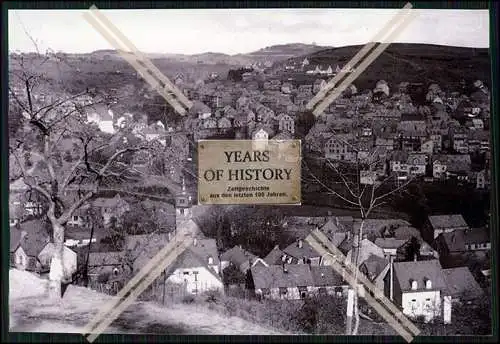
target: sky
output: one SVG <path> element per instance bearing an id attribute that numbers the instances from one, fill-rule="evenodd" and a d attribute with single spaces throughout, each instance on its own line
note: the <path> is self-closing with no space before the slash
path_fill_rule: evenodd
<path id="1" fill-rule="evenodd" d="M 170 53 L 193 54 L 208 52 L 216 52 L 230 54 L 247 53 L 276 44 L 301 43 L 335 47 L 368 43 L 373 37 L 399 10 L 395 9 L 166 9 L 162 10 L 100 10 L 139 50 L 149 53 Z M 84 10 L 8 10 L 9 51 L 36 51 L 35 45 L 26 33 L 32 37 L 41 53 L 49 49 L 70 53 L 87 53 L 97 50 L 114 48 L 83 16 Z M 489 47 L 489 10 L 412 10 L 420 14 L 396 38 L 394 42 L 419 43 L 485 48 Z"/>

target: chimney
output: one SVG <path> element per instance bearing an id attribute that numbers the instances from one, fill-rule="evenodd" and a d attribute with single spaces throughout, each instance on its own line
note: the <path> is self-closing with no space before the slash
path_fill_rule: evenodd
<path id="1" fill-rule="evenodd" d="M 302 239 L 299 239 L 298 242 L 298 248 L 302 248 L 303 247 L 303 243 Z"/>
<path id="2" fill-rule="evenodd" d="M 417 253 L 415 253 L 414 256 L 414 262 L 417 262 L 418 261 L 417 257 Z"/>
<path id="3" fill-rule="evenodd" d="M 196 237 L 195 239 L 194 237 L 193 246 L 197 246 L 198 242 Z"/>

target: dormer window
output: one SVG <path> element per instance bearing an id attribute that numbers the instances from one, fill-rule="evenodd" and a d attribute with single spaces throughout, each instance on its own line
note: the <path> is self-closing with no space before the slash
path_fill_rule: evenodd
<path id="1" fill-rule="evenodd" d="M 113 274 L 116 276 L 117 276 L 119 272 L 118 268 L 114 268 L 113 270 Z"/>
<path id="2" fill-rule="evenodd" d="M 411 288 L 413 290 L 417 290 L 418 286 L 418 284 L 416 280 L 410 280 Z"/>
<path id="3" fill-rule="evenodd" d="M 208 260 L 208 264 L 211 265 L 213 264 L 213 257 L 209 257 Z"/>
<path id="4" fill-rule="evenodd" d="M 426 279 L 425 284 L 426 289 L 432 289 L 432 283 L 430 279 Z"/>

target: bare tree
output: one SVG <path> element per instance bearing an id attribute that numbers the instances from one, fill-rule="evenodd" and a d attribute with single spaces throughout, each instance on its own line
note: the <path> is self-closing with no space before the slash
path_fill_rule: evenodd
<path id="1" fill-rule="evenodd" d="M 148 144 L 141 142 L 133 146 L 121 139 L 122 132 L 112 135 L 104 133 L 87 121 L 87 111 L 99 104 L 107 106 L 107 96 L 94 94 L 87 90 L 77 94 L 68 94 L 62 90 L 57 90 L 53 81 L 39 72 L 39 66 L 33 61 L 44 57 L 38 55 L 30 61 L 26 61 L 22 55 L 18 58 L 11 58 L 9 89 L 11 108 L 8 116 L 17 117 L 22 122 L 16 133 L 9 138 L 10 170 L 10 180 L 22 179 L 29 189 L 38 193 L 44 197 L 48 205 L 47 215 L 53 230 L 53 241 L 56 247 L 51 264 L 50 275 L 51 295 L 61 298 L 61 283 L 71 279 L 64 270 L 63 258 L 63 246 L 66 224 L 74 212 L 96 195 L 101 186 L 134 178 L 125 164 L 118 164 L 123 157 L 132 152 L 151 149 Z M 31 165 L 27 165 L 27 155 L 30 159 Z M 15 114 L 10 111 L 21 111 Z"/>
<path id="2" fill-rule="evenodd" d="M 333 196 L 342 202 L 344 206 L 359 211 L 361 221 L 359 226 L 353 234 L 351 264 L 357 268 L 360 263 L 360 248 L 365 223 L 369 216 L 378 208 L 388 203 L 388 198 L 404 190 L 415 178 L 411 175 L 407 175 L 405 180 L 401 182 L 397 175 L 388 171 L 383 178 L 378 171 L 381 164 L 385 163 L 385 158 L 375 147 L 367 156 L 361 157 L 361 150 L 359 145 L 339 138 L 342 144 L 352 153 L 353 159 L 348 163 L 342 163 L 328 159 L 324 159 L 324 166 L 332 171 L 336 180 L 326 181 L 320 180 L 303 159 L 303 165 L 305 170 L 309 172 L 308 178 L 320 185 L 327 194 Z M 355 292 L 353 301 L 354 307 L 354 318 L 348 318 L 348 322 L 354 320 L 354 325 L 347 323 L 348 334 L 357 335 L 359 327 L 359 314 L 358 293 Z M 358 286 L 358 269 L 356 269 L 354 279 Z"/>

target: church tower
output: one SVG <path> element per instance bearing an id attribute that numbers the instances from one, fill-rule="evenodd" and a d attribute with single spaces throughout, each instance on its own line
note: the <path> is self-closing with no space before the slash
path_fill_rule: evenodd
<path id="1" fill-rule="evenodd" d="M 182 179 L 182 188 L 180 193 L 176 197 L 175 203 L 176 219 L 176 228 L 178 228 L 180 224 L 191 219 L 192 215 L 192 198 L 186 190 L 185 181 L 184 176 Z"/>

